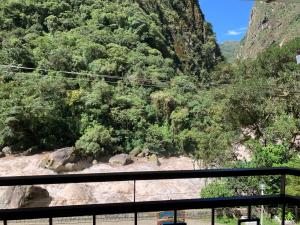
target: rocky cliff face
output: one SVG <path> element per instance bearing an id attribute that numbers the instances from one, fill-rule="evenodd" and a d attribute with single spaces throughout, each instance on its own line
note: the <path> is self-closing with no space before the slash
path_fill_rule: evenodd
<path id="1" fill-rule="evenodd" d="M 221 51 L 216 41 L 214 32 L 213 32 L 211 24 L 206 21 L 204 15 L 201 10 L 197 0 L 186 0 L 182 1 L 166 0 L 136 0 L 139 4 L 148 14 L 155 13 L 158 15 L 164 30 L 164 34 L 168 40 L 168 44 L 175 52 L 177 60 L 182 66 L 183 72 L 193 73 L 201 77 L 201 69 L 205 68 L 210 69 L 221 60 Z"/>
<path id="2" fill-rule="evenodd" d="M 291 1 L 287 0 L 287 1 L 272 2 L 268 3 L 261 1 L 256 2 L 251 14 L 250 20 L 249 29 L 246 36 L 242 42 L 241 47 L 238 53 L 238 57 L 242 59 L 249 58 L 253 58 L 260 52 L 266 48 L 273 44 L 282 45 L 296 37 L 300 37 L 300 4 L 295 1 Z"/>

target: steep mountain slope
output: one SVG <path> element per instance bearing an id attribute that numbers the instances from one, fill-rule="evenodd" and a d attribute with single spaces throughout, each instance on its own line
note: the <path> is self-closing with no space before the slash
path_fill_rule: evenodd
<path id="1" fill-rule="evenodd" d="M 200 75 L 203 68 L 212 68 L 220 59 L 221 54 L 219 47 L 216 43 L 215 37 L 211 25 L 207 22 L 206 22 L 197 0 L 174 1 L 166 0 L 159 1 L 155 0 L 136 0 L 146 12 L 150 14 L 154 12 L 158 14 L 164 30 L 164 34 L 167 37 L 168 43 L 175 52 L 180 62 L 183 63 L 185 72 Z"/>
<path id="2" fill-rule="evenodd" d="M 252 11 L 250 20 L 249 29 L 246 36 L 242 42 L 242 44 L 237 57 L 244 59 L 245 58 L 254 58 L 257 54 L 273 44 L 282 45 L 286 43 L 296 37 L 300 37 L 300 6 L 299 2 L 286 0 L 287 1 L 276 1 L 268 3 L 261 1 L 257 1 Z"/>
<path id="3" fill-rule="evenodd" d="M 85 154 L 97 156 L 130 151 L 135 148 L 148 149 L 152 152 L 167 154 L 178 152 L 194 152 L 197 146 L 190 139 L 201 130 L 213 123 L 200 122 L 198 118 L 202 107 L 202 99 L 205 95 L 199 94 L 198 86 L 210 78 L 208 73 L 222 57 L 210 24 L 206 22 L 196 0 L 84 0 L 80 1 L 76 0 L 3 0 L 0 5 L 0 62 L 7 66 L 0 66 L 0 148 L 7 147 L 13 151 L 23 151 L 29 149 L 52 149 L 60 147 L 76 145 L 78 151 Z M 212 160 L 226 159 L 224 156 Z M 222 152 L 227 149 L 222 145 Z"/>
<path id="4" fill-rule="evenodd" d="M 223 55 L 227 61 L 227 62 L 231 63 L 232 62 L 236 59 L 237 52 L 240 46 L 240 42 L 238 41 L 225 41 L 224 43 L 220 45 L 220 48 Z"/>
<path id="5" fill-rule="evenodd" d="M 40 53 L 35 49 L 40 47 L 40 42 L 37 38 L 43 37 L 44 41 L 48 42 L 61 38 L 69 41 L 65 46 L 73 44 L 72 36 L 78 38 L 77 42 L 83 39 L 88 39 L 94 43 L 100 44 L 104 47 L 109 48 L 109 44 L 113 43 L 131 50 L 137 48 L 137 42 L 145 44 L 161 53 L 163 58 L 173 59 L 173 66 L 178 69 L 201 78 L 201 70 L 211 69 L 220 59 L 220 51 L 216 43 L 214 35 L 210 25 L 205 20 L 196 0 L 177 1 L 165 0 L 155 1 L 134 0 L 116 1 L 98 0 L 90 1 L 86 0 L 79 3 L 73 0 L 64 2 L 56 1 L 41 1 L 37 0 L 13 1 L 3 0 L 0 7 L 0 27 L 3 34 L 2 41 L 3 49 L 15 45 L 20 45 L 27 54 L 23 57 L 10 54 L 10 59 L 4 58 L 7 63 L 13 62 L 34 67 L 40 65 L 39 59 Z M 52 62 L 51 69 L 70 70 L 89 70 L 89 60 L 85 66 L 83 62 L 73 62 L 84 66 L 64 65 L 60 68 L 56 68 Z M 9 36 L 15 36 L 19 43 L 11 43 L 7 40 Z M 124 75 L 125 71 L 114 71 L 120 73 L 115 75 Z M 62 60 L 71 62 L 74 60 Z M 108 74 L 112 71 L 104 71 Z M 102 58 L 96 57 L 91 60 Z M 82 48 L 78 44 L 77 48 Z"/>

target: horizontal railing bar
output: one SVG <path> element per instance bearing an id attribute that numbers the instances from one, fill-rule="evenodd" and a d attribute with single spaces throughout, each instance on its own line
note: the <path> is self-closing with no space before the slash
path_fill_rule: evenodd
<path id="1" fill-rule="evenodd" d="M 296 206 L 300 207 L 300 196 L 296 196 L 286 195 L 285 197 L 287 201 L 287 203 L 291 206 Z"/>
<path id="2" fill-rule="evenodd" d="M 297 202 L 298 200 L 291 197 L 286 198 L 283 196 L 249 196 L 245 197 L 234 197 L 220 198 L 198 199 L 179 200 L 157 201 L 122 203 L 103 204 L 93 205 L 67 206 L 40 208 L 10 209 L 0 210 L 0 220 L 16 220 L 44 218 L 75 217 L 97 215 L 120 214 L 139 212 L 153 212 L 160 211 L 179 210 L 196 209 L 217 208 L 256 205 L 277 205 Z"/>
<path id="3" fill-rule="evenodd" d="M 291 175 L 300 176 L 300 170 L 282 167 L 278 168 L 261 168 L 239 169 L 219 169 L 197 170 L 164 171 L 129 172 L 107 173 L 81 174 L 73 174 L 53 175 L 31 176 L 25 176 L 3 177 L 0 178 L 0 186 L 34 185 L 41 184 L 54 184 L 77 183 L 105 182 L 120 181 L 143 180 L 179 179 L 200 178 L 219 177 L 230 177 L 253 176 L 278 175 Z"/>
<path id="4" fill-rule="evenodd" d="M 287 173 L 286 174 L 286 175 L 290 175 L 300 177 L 300 169 L 290 168 L 286 168 Z"/>

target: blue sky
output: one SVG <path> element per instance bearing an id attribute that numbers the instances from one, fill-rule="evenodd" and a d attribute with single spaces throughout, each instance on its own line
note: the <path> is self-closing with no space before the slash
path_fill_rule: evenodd
<path id="1" fill-rule="evenodd" d="M 250 0 L 199 0 L 200 6 L 205 15 L 207 21 L 211 22 L 213 26 L 215 34 L 216 32 L 218 42 L 222 43 L 227 40 L 241 40 L 244 36 L 247 30 L 250 15 L 252 7 L 253 7 L 254 1 Z"/>

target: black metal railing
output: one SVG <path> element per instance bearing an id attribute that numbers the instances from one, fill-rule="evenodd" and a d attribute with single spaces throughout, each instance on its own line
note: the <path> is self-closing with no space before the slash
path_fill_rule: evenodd
<path id="1" fill-rule="evenodd" d="M 0 219 L 6 225 L 9 220 L 35 219 L 42 218 L 49 218 L 49 224 L 52 225 L 52 218 L 63 217 L 86 216 L 92 216 L 94 225 L 96 224 L 96 215 L 134 213 L 134 224 L 137 225 L 137 213 L 142 212 L 169 211 L 173 209 L 176 215 L 177 210 L 198 209 L 212 209 L 212 225 L 214 225 L 216 208 L 246 206 L 248 207 L 248 217 L 251 218 L 251 206 L 264 205 L 281 205 L 282 209 L 282 225 L 285 225 L 285 213 L 287 204 L 291 205 L 300 206 L 300 197 L 286 195 L 286 176 L 288 175 L 300 177 L 300 170 L 288 168 L 261 168 L 259 169 L 222 169 L 175 171 L 135 172 L 109 173 L 85 174 L 76 174 L 56 175 L 34 176 L 0 177 L 0 186 L 42 185 L 49 184 L 84 183 L 104 182 L 125 181 L 133 181 L 133 201 L 124 203 L 95 204 L 91 205 L 64 206 L 37 208 L 9 209 L 0 209 Z M 243 177 L 245 176 L 281 176 L 280 192 L 278 195 L 266 196 L 246 196 L 219 198 L 208 198 L 154 201 L 146 201 L 136 202 L 136 181 L 147 180 L 206 178 L 237 177 Z"/>

